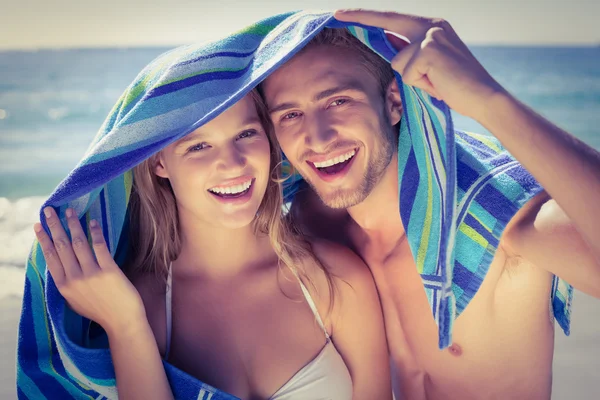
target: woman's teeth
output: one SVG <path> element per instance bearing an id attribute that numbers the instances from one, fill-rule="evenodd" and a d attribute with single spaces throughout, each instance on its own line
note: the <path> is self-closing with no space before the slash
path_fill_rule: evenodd
<path id="1" fill-rule="evenodd" d="M 213 192 L 213 193 L 222 195 L 223 194 L 238 194 L 243 192 L 249 189 L 252 183 L 252 179 L 242 184 L 232 186 L 224 187 L 220 187 L 210 188 L 209 191 Z"/>
<path id="2" fill-rule="evenodd" d="M 332 166 L 346 161 L 353 157 L 356 153 L 356 150 L 352 150 L 347 153 L 344 154 L 326 161 L 320 162 L 314 162 L 314 166 L 317 168 L 323 168 Z"/>

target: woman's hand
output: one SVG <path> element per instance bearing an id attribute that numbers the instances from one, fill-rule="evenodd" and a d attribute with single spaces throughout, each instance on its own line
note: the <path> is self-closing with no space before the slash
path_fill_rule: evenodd
<path id="1" fill-rule="evenodd" d="M 53 240 L 48 236 L 39 222 L 34 225 L 34 230 L 39 241 L 49 270 L 59 291 L 74 311 L 100 324 L 110 336 L 114 333 L 124 333 L 131 329 L 137 329 L 139 322 L 147 323 L 144 306 L 139 293 L 114 261 L 107 247 L 100 227 L 95 219 L 90 222 L 93 252 L 77 217 L 72 209 L 66 209 L 68 227 L 71 233 L 70 241 L 55 211 L 50 207 L 45 207 L 44 212 Z"/>

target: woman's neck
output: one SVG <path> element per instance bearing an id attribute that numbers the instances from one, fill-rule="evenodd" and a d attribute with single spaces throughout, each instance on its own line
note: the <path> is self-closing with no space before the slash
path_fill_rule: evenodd
<path id="1" fill-rule="evenodd" d="M 191 277 L 203 277 L 216 280 L 229 279 L 253 266 L 262 265 L 276 257 L 267 235 L 254 233 L 253 224 L 235 229 L 212 226 L 181 210 L 179 217 L 182 246 L 178 259 L 172 262 L 177 275 Z"/>

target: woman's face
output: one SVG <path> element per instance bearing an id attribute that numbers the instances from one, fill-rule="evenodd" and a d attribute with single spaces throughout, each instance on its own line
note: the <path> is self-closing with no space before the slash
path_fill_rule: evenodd
<path id="1" fill-rule="evenodd" d="M 216 118 L 164 149 L 159 156 L 155 171 L 158 176 L 169 179 L 177 201 L 179 215 L 183 218 L 195 217 L 211 225 L 234 229 L 249 225 L 253 221 L 265 193 L 270 176 L 270 145 L 251 96 L 249 94 Z"/>

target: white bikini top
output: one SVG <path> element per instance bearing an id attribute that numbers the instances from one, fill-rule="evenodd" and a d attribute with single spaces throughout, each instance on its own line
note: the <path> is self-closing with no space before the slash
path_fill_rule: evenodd
<path id="1" fill-rule="evenodd" d="M 333 344 L 326 330 L 313 300 L 304 284 L 298 279 L 300 286 L 305 298 L 313 313 L 318 324 L 322 328 L 326 338 L 326 343 L 317 356 L 297 372 L 280 388 L 268 400 L 315 400 L 319 399 L 336 400 L 352 400 L 352 383 L 350 374 L 341 356 Z M 171 305 L 172 301 L 172 277 L 171 266 L 169 266 L 166 296 L 166 348 L 164 360 L 167 360 L 170 352 L 172 321 Z"/>

